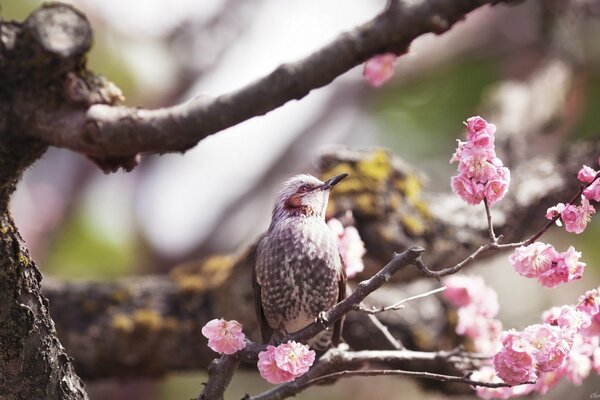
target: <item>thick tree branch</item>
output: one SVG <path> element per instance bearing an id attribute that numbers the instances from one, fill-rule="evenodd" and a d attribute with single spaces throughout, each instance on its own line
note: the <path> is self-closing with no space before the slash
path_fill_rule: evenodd
<path id="1" fill-rule="evenodd" d="M 75 357 L 77 369 L 86 378 L 150 376 L 173 371 L 205 368 L 214 356 L 200 334 L 201 327 L 212 318 L 221 317 L 240 321 L 251 338 L 257 338 L 251 287 L 252 250 L 231 256 L 214 256 L 175 268 L 170 276 L 152 276 L 124 279 L 114 282 L 47 282 L 44 290 L 49 298 L 60 336 Z M 423 202 L 419 208 L 411 209 L 411 202 L 420 201 L 413 193 L 410 200 L 390 210 L 385 219 L 370 213 L 371 206 L 366 207 L 358 199 L 368 199 L 374 210 L 385 210 L 393 197 L 403 199 L 409 196 L 401 189 L 411 180 L 415 182 L 416 173 L 395 159 L 381 160 L 379 152 L 371 153 L 340 150 L 324 155 L 327 175 L 341 168 L 352 171 L 350 187 L 340 186 L 341 191 L 333 200 L 336 210 L 351 209 L 357 217 L 357 227 L 366 243 L 371 265 L 390 258 L 386 250 L 395 245 L 400 250 L 404 242 L 398 240 L 405 228 L 403 216 L 406 212 L 418 216 L 421 210 L 430 206 Z M 494 227 L 507 234 L 502 240 L 512 241 L 522 239 L 516 233 L 531 232 L 531 219 L 542 221 L 547 207 L 565 199 L 565 194 L 578 188 L 576 173 L 581 161 L 588 159 L 590 163 L 596 160 L 599 148 L 595 141 L 567 148 L 565 156 L 536 160 L 540 164 L 554 166 L 538 177 L 536 170 L 523 171 L 527 179 L 518 179 L 519 169 L 514 170 L 515 180 L 506 200 L 514 205 L 512 213 L 532 216 L 527 219 L 498 219 Z M 411 312 L 382 313 L 379 317 L 393 335 L 409 348 L 426 350 L 455 346 L 459 343 L 448 328 L 448 321 L 443 307 L 434 295 L 418 301 L 433 302 L 427 309 L 438 309 L 439 315 L 421 314 L 420 307 L 411 307 Z M 411 240 L 428 246 L 441 254 L 425 254 L 424 260 L 432 271 L 446 268 L 453 258 L 465 258 L 484 241 L 487 231 L 484 224 L 480 229 L 441 221 L 423 217 L 426 228 L 420 234 L 412 233 Z M 372 325 L 364 313 L 348 313 L 344 337 L 355 350 L 391 347 L 379 330 Z M 389 290 L 374 292 L 367 300 L 367 306 L 384 306 L 433 289 L 434 282 L 416 282 L 412 291 L 410 285 L 396 286 L 388 285 Z M 538 196 L 512 200 L 539 178 L 547 181 L 548 173 L 554 183 L 545 186 L 546 191 Z M 361 170 L 378 171 L 387 171 L 385 183 L 377 183 L 362 174 Z M 423 277 L 415 267 L 397 271 L 396 277 L 410 270 Z M 567 160 L 572 158 L 578 161 L 571 163 L 549 160 Z M 452 256 L 445 255 L 445 248 L 452 248 Z M 505 229 L 510 223 L 514 226 L 512 230 Z M 467 245 L 464 238 L 472 238 Z M 385 231 L 397 233 L 386 235 Z"/>
<path id="2" fill-rule="evenodd" d="M 188 102 L 168 108 L 153 110 L 96 105 L 87 109 L 63 107 L 47 111 L 32 121 L 32 134 L 51 145 L 68 148 L 98 159 L 127 159 L 143 152 L 161 153 L 187 150 L 209 135 L 216 133 L 253 117 L 263 115 L 291 100 L 304 98 L 311 90 L 327 85 L 337 77 L 375 55 L 386 52 L 405 53 L 413 39 L 430 32 L 440 34 L 451 28 L 453 24 L 462 19 L 471 11 L 483 5 L 501 2 L 497 0 L 466 0 L 451 2 L 444 0 L 427 0 L 405 4 L 392 0 L 389 7 L 373 20 L 343 35 L 300 61 L 284 64 L 268 75 L 236 91 L 216 97 L 198 97 Z M 515 0 L 503 0 L 508 4 Z"/>

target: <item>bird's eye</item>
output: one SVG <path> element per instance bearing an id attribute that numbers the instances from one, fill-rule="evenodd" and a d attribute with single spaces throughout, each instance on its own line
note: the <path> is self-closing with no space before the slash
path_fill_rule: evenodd
<path id="1" fill-rule="evenodd" d="M 309 190 L 309 186 L 305 185 L 304 185 L 302 186 L 298 189 L 299 194 L 300 193 L 304 193 L 308 191 Z"/>

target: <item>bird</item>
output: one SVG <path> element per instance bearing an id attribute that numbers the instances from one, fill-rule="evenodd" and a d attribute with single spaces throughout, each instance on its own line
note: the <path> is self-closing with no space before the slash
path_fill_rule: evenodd
<path id="1" fill-rule="evenodd" d="M 267 232 L 258 243 L 253 273 L 253 284 L 256 314 L 262 337 L 263 343 L 276 343 L 286 335 L 297 331 L 321 318 L 321 314 L 346 297 L 346 274 L 337 246 L 335 234 L 326 224 L 325 215 L 330 192 L 336 184 L 346 177 L 348 173 L 341 173 L 324 182 L 311 175 L 304 174 L 295 176 L 285 182 L 276 199 L 272 214 L 272 219 Z M 336 346 L 340 342 L 343 320 L 339 319 L 334 325 L 333 332 L 325 331 L 306 343 L 313 348 L 322 350 L 332 345 Z"/>

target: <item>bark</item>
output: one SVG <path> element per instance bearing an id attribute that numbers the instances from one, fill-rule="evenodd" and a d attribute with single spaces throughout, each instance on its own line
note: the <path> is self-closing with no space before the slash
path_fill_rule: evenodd
<path id="1" fill-rule="evenodd" d="M 54 3 L 43 6 L 34 12 L 22 23 L 0 21 L 0 137 L 0 399 L 88 399 L 83 384 L 75 372 L 71 359 L 65 352 L 58 338 L 48 311 L 48 303 L 41 293 L 41 274 L 30 256 L 9 212 L 8 202 L 23 171 L 45 152 L 47 145 L 33 136 L 29 121 L 39 114 L 38 108 L 43 104 L 50 107 L 67 102 L 86 101 L 86 106 L 106 100 L 101 96 L 92 97 L 102 85 L 76 86 L 94 77 L 85 71 L 83 58 L 91 44 L 91 28 L 86 18 L 69 6 Z M 76 95 L 89 94 L 75 99 Z"/>
<path id="2" fill-rule="evenodd" d="M 124 168 L 133 168 L 137 154 L 144 152 L 161 153 L 186 151 L 208 136 L 256 116 L 263 115 L 292 100 L 298 100 L 309 94 L 311 90 L 325 86 L 339 76 L 377 54 L 392 52 L 399 55 L 405 53 L 413 40 L 426 33 L 443 34 L 473 10 L 486 4 L 511 3 L 516 0 L 465 0 L 450 2 L 446 0 L 429 0 L 407 4 L 396 0 L 390 0 L 387 9 L 374 19 L 343 34 L 330 43 L 303 59 L 281 65 L 269 74 L 235 91 L 215 97 L 199 96 L 188 102 L 165 108 L 152 110 L 96 105 L 86 109 L 71 109 L 63 107 L 42 112 L 32 123 L 37 127 L 32 133 L 51 145 L 68 148 L 102 161 L 106 171 L 114 170 L 123 164 Z"/>

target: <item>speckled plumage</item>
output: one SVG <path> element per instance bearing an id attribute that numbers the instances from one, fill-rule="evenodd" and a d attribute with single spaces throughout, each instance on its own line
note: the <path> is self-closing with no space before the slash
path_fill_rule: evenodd
<path id="1" fill-rule="evenodd" d="M 274 333 L 276 337 L 299 330 L 315 321 L 320 312 L 326 311 L 345 296 L 345 275 L 334 235 L 325 222 L 325 212 L 330 188 L 327 183 L 308 175 L 300 175 L 286 182 L 278 197 L 273 212 L 273 218 L 267 234 L 260 242 L 257 249 L 254 275 L 257 306 L 257 316 L 262 329 L 263 341 L 269 341 Z M 341 325 L 333 332 L 339 336 Z M 336 343 L 337 338 L 330 338 Z M 323 336 L 318 341 L 323 342 Z"/>

